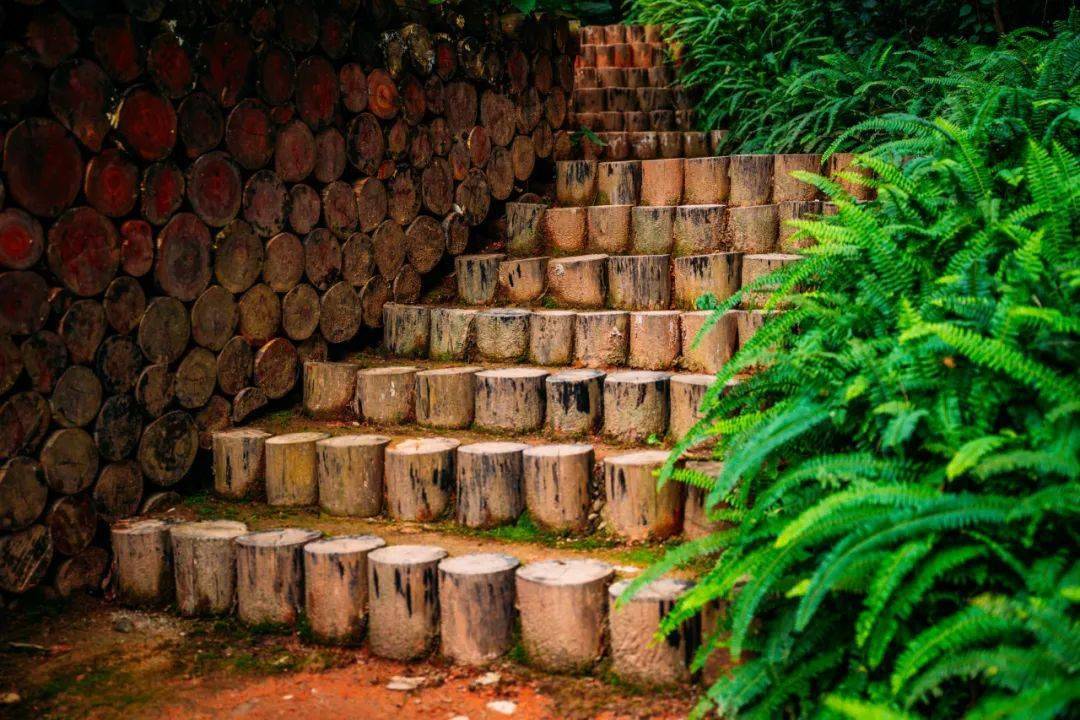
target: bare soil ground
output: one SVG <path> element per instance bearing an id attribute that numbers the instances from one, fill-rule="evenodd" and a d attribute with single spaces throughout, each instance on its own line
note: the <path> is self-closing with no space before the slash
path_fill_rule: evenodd
<path id="1" fill-rule="evenodd" d="M 362 648 L 331 648 L 305 641 L 302 630 L 289 635 L 263 633 L 240 626 L 234 619 L 188 620 L 166 612 L 128 611 L 105 599 L 83 597 L 62 604 L 29 597 L 7 613 L 0 631 L 0 696 L 19 695 L 19 702 L 0 706 L 0 718 L 24 719 L 177 720 L 218 718 L 328 720 L 336 718 L 497 719 L 533 720 L 543 718 L 683 718 L 692 704 L 692 689 L 652 692 L 620 685 L 601 667 L 594 677 L 551 676 L 531 671 L 521 663 L 518 648 L 507 661 L 485 669 L 458 668 L 437 658 L 408 665 L 376 658 Z M 391 680 L 402 676 L 420 684 L 414 691 L 388 690 Z M 508 717 L 487 706 L 495 700 L 514 703 L 514 713 Z"/>

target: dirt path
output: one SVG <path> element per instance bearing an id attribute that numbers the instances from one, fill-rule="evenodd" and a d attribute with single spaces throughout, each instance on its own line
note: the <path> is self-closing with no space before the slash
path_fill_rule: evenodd
<path id="1" fill-rule="evenodd" d="M 460 668 L 437 659 L 408 665 L 375 658 L 364 649 L 329 648 L 304 641 L 299 632 L 291 635 L 261 635 L 240 626 L 233 620 L 184 620 L 167 613 L 130 612 L 104 601 L 84 597 L 62 608 L 44 601 L 9 614 L 0 630 L 0 696 L 15 692 L 21 699 L 15 704 L 0 706 L 0 717 L 14 719 L 177 720 L 221 718 L 323 720 L 342 718 L 419 718 L 438 720 L 538 720 L 542 718 L 680 718 L 692 707 L 691 691 L 645 693 L 613 681 L 603 667 L 592 677 L 551 676 L 533 672 L 520 663 L 508 661 L 487 669 Z M 419 684 L 414 691 L 391 690 L 386 685 L 401 677 Z M 511 715 L 501 714 L 490 702 L 508 709 L 514 707 Z M 511 656 L 520 660 L 519 648 Z"/>

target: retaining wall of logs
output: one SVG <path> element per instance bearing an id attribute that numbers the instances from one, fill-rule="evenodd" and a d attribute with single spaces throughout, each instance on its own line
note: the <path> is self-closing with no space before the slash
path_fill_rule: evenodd
<path id="1" fill-rule="evenodd" d="M 619 677 L 638 686 L 660 687 L 689 682 L 695 677 L 689 666 L 697 648 L 712 630 L 695 617 L 661 643 L 654 640 L 660 621 L 694 583 L 665 578 L 648 584 L 624 604 L 617 603 L 629 582 L 615 580 L 616 568 L 599 560 L 583 558 L 545 560 L 522 565 L 516 557 L 494 553 L 478 553 L 449 557 L 445 549 L 432 545 L 388 545 L 376 535 L 323 538 L 319 532 L 293 528 L 248 533 L 244 524 L 225 520 L 170 524 L 156 519 L 117 523 L 112 534 L 117 554 L 117 590 L 120 601 L 135 607 L 174 605 L 183 616 L 217 616 L 235 613 L 244 624 L 290 631 L 303 615 L 317 640 L 328 644 L 367 645 L 374 655 L 399 661 L 422 658 L 436 652 L 457 664 L 483 667 L 510 652 L 518 625 L 526 663 L 547 672 L 587 673 L 606 661 Z M 701 680 L 711 684 L 723 667 L 707 666 Z"/>
<path id="2" fill-rule="evenodd" d="M 504 201 L 521 195 L 563 131 L 577 39 L 566 21 L 469 14 L 456 3 L 338 2 L 27 2 L 0 7 L 5 42 L 0 60 L 0 139 L 3 145 L 0 210 L 0 592 L 21 593 L 47 580 L 62 594 L 99 583 L 107 563 L 105 523 L 168 503 L 213 433 L 292 393 L 304 360 L 325 360 L 332 347 L 365 337 L 363 328 L 380 326 L 386 301 L 413 301 L 469 247 L 471 234 L 488 232 Z"/>

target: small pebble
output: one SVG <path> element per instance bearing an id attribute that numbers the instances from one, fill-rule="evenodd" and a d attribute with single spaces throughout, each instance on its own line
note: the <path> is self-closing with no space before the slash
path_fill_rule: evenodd
<path id="1" fill-rule="evenodd" d="M 505 715 L 513 715 L 516 711 L 516 703 L 508 700 L 498 700 L 487 703 L 486 707 L 494 712 Z"/>
<path id="2" fill-rule="evenodd" d="M 120 617 L 114 621 L 113 626 L 114 630 L 121 633 L 131 633 L 135 628 L 134 624 L 130 618 L 126 617 Z"/>
<path id="3" fill-rule="evenodd" d="M 496 672 L 488 672 L 476 679 L 471 684 L 474 686 L 488 686 L 498 684 L 501 680 L 501 675 Z"/>
<path id="4" fill-rule="evenodd" d="M 0 704 L 5 705 L 15 705 L 21 702 L 21 696 L 15 692 L 8 692 L 0 695 Z"/>
<path id="5" fill-rule="evenodd" d="M 417 689 L 425 683 L 425 677 L 394 676 L 386 686 L 387 690 L 400 691 L 411 691 Z"/>

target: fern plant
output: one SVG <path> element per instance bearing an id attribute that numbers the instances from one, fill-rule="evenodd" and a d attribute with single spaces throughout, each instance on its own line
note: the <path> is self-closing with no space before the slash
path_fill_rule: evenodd
<path id="1" fill-rule="evenodd" d="M 989 8 L 980 16 L 980 3 L 924 2 L 848 2 L 844 0 L 629 0 L 629 16 L 635 21 L 662 25 L 681 48 L 680 81 L 698 94 L 697 118 L 702 130 L 727 128 L 726 149 L 735 152 L 821 152 L 855 124 L 890 113 L 907 112 L 931 117 L 939 113 L 948 84 L 972 64 L 979 66 L 1001 28 L 988 21 Z M 1018 2 L 1005 13 L 1009 18 L 1037 22 L 1048 12 L 1063 14 L 1063 7 L 1046 4 L 1041 15 L 1027 14 Z M 877 135 L 845 136 L 845 151 L 873 145 Z"/>
<path id="2" fill-rule="evenodd" d="M 724 646 L 740 663 L 705 693 L 698 711 L 714 708 L 726 717 L 979 718 L 1055 718 L 1080 712 L 1080 247 L 1080 131 L 1080 18 L 1075 16 L 1050 40 L 1026 33 L 968 63 L 944 84 L 939 118 L 897 113 L 865 121 L 837 137 L 878 132 L 884 140 L 857 160 L 874 175 L 847 178 L 876 188 L 875 202 L 855 203 L 835 181 L 804 174 L 838 206 L 837 216 L 794 222 L 800 234 L 815 240 L 804 262 L 786 266 L 721 303 L 705 299 L 716 319 L 749 292 L 777 287 L 764 309 L 781 308 L 721 371 L 703 403 L 704 418 L 676 445 L 659 482 L 686 479 L 708 487 L 707 506 L 714 515 L 738 523 L 733 531 L 674 549 L 633 584 L 629 592 L 690 559 L 711 565 L 661 624 L 665 634 L 715 601 L 728 604 L 720 626 L 710 629 L 694 662 L 700 668 L 710 653 Z M 675 468 L 682 452 L 710 440 L 724 468 L 715 478 L 690 477 Z M 758 367 L 733 388 L 726 381 Z"/>

